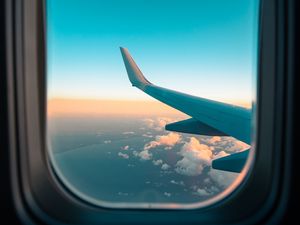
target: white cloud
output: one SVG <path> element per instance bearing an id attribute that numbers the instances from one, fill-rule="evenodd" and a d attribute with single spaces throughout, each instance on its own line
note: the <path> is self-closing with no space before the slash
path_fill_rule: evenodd
<path id="1" fill-rule="evenodd" d="M 146 118 L 148 119 L 143 119 L 143 121 L 146 125 L 148 128 L 153 128 L 155 123 L 155 120 L 154 119 Z"/>
<path id="2" fill-rule="evenodd" d="M 168 192 L 164 192 L 164 194 L 165 196 L 170 197 L 171 195 L 172 194 Z"/>
<path id="3" fill-rule="evenodd" d="M 135 132 L 131 131 L 128 131 L 121 133 L 125 135 L 131 134 L 135 134 Z"/>
<path id="4" fill-rule="evenodd" d="M 179 154 L 184 157 L 176 163 L 176 167 L 175 171 L 180 174 L 184 175 L 193 176 L 200 175 L 202 172 L 204 167 L 210 165 L 213 155 L 212 156 L 212 151 L 214 148 L 204 144 L 201 144 L 200 141 L 193 137 L 191 137 L 189 142 L 185 143 L 182 148 Z"/>
<path id="5" fill-rule="evenodd" d="M 206 184 L 210 184 L 211 181 L 209 177 L 208 177 L 204 179 L 203 183 Z"/>
<path id="6" fill-rule="evenodd" d="M 148 150 L 144 150 L 140 152 L 139 151 L 138 156 L 139 156 L 141 160 L 148 160 L 152 159 L 152 152 L 151 154 Z"/>
<path id="7" fill-rule="evenodd" d="M 217 154 L 213 156 L 213 159 L 221 158 L 226 156 L 229 155 L 229 154 L 224 151 L 222 151 Z"/>
<path id="8" fill-rule="evenodd" d="M 168 164 L 164 163 L 161 167 L 162 170 L 168 170 L 170 167 Z"/>
<path id="9" fill-rule="evenodd" d="M 149 119 L 151 118 L 145 119 L 143 121 L 146 125 L 149 128 L 153 129 L 157 131 L 162 131 L 164 128 L 166 124 L 171 123 L 177 121 L 171 118 L 163 117 L 159 117 L 155 119 Z"/>
<path id="10" fill-rule="evenodd" d="M 129 157 L 129 155 L 127 154 L 125 154 L 121 152 L 119 152 L 118 155 L 119 156 L 125 159 L 128 159 Z"/>
<path id="11" fill-rule="evenodd" d="M 129 149 L 129 145 L 127 145 L 121 148 L 123 150 L 128 150 Z"/>
<path id="12" fill-rule="evenodd" d="M 180 142 L 181 140 L 181 135 L 178 134 L 173 132 L 170 132 L 170 133 L 166 135 L 156 136 L 156 137 L 155 141 L 152 141 L 148 143 L 144 146 L 144 150 L 148 150 L 155 147 L 163 145 L 164 146 L 171 147 Z"/>
<path id="13" fill-rule="evenodd" d="M 234 139 L 235 140 L 228 141 L 225 148 L 224 149 L 225 151 L 232 152 L 239 152 L 246 149 L 250 148 L 251 147 L 247 144 L 241 141 Z"/>
<path id="14" fill-rule="evenodd" d="M 215 144 L 221 141 L 221 137 L 219 136 L 212 136 L 214 137 L 210 138 L 208 142 L 211 144 Z"/>
<path id="15" fill-rule="evenodd" d="M 111 140 L 105 140 L 104 143 L 107 144 L 111 143 Z"/>
<path id="16" fill-rule="evenodd" d="M 163 164 L 163 162 L 160 158 L 159 160 L 153 160 L 152 163 L 156 166 Z"/>
<path id="17" fill-rule="evenodd" d="M 197 189 L 195 194 L 197 194 L 197 195 L 205 197 L 210 195 L 213 194 L 209 192 L 205 189 L 197 188 L 199 189 Z"/>
<path id="18" fill-rule="evenodd" d="M 126 192 L 118 192 L 118 195 L 123 196 L 128 196 L 130 194 Z"/>
<path id="19" fill-rule="evenodd" d="M 151 160 L 153 155 L 148 150 L 144 150 L 140 152 L 134 150 L 132 153 L 135 157 L 139 157 L 141 161 Z M 153 160 L 153 164 L 154 162 L 156 160 Z"/>
<path id="20" fill-rule="evenodd" d="M 221 149 L 227 152 L 233 153 L 242 151 L 250 148 L 251 146 L 247 144 L 232 137 L 213 137 L 207 142 L 210 144 L 214 145 L 216 148 Z"/>
<path id="21" fill-rule="evenodd" d="M 154 136 L 150 134 L 143 134 L 142 136 L 144 137 L 151 138 Z"/>
<path id="22" fill-rule="evenodd" d="M 200 175 L 202 173 L 204 166 L 201 164 L 197 164 L 196 162 L 192 162 L 188 159 L 187 158 L 183 158 L 183 159 L 177 162 L 176 165 L 175 171 L 180 174 L 189 176 L 193 176 Z"/>
<path id="23" fill-rule="evenodd" d="M 208 173 L 209 177 L 210 175 L 211 180 L 215 182 L 219 186 L 225 188 L 229 186 L 236 178 L 238 175 L 238 174 L 225 171 L 217 170 L 211 168 L 211 169 Z"/>
<path id="24" fill-rule="evenodd" d="M 211 160 L 215 159 L 229 155 L 229 154 L 224 151 L 220 151 L 219 153 L 215 155 L 213 153 L 215 147 L 203 144 L 202 145 L 198 139 L 192 137 L 189 142 L 185 143 L 179 154 L 184 157 L 177 162 L 175 170 L 177 173 L 189 176 L 196 176 L 202 174 L 204 167 L 211 165 Z M 203 188 L 196 187 L 193 189 L 195 194 L 203 196 L 207 196 L 211 194 L 218 193 L 219 191 L 217 187 L 227 188 L 236 178 L 237 174 L 229 172 L 217 170 L 210 168 L 204 181 L 205 184 L 208 185 L 217 184 L 214 186 Z M 234 139 L 230 139 L 225 141 L 221 140 L 218 138 L 214 138 L 213 142 L 218 144 L 222 143 L 223 149 L 228 150 L 224 147 L 230 143 L 229 148 L 242 149 L 246 146 L 243 142 L 238 141 Z"/>
<path id="25" fill-rule="evenodd" d="M 169 182 L 176 185 L 185 186 L 184 182 L 182 181 L 178 181 L 172 180 Z"/>

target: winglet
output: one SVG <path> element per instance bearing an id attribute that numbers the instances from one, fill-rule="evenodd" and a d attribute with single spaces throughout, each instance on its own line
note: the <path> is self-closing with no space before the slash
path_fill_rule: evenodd
<path id="1" fill-rule="evenodd" d="M 144 76 L 140 69 L 139 69 L 137 65 L 131 56 L 129 52 L 126 48 L 120 47 L 121 52 L 125 66 L 127 71 L 128 77 L 133 86 L 135 86 L 143 90 L 145 86 L 151 84 Z"/>

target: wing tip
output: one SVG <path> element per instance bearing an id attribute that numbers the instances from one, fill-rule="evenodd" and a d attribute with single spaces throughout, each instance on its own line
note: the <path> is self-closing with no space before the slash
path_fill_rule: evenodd
<path id="1" fill-rule="evenodd" d="M 119 49 L 120 47 L 121 52 L 129 51 L 128 50 L 128 49 L 124 47 L 120 46 Z"/>
<path id="2" fill-rule="evenodd" d="M 132 85 L 141 89 L 144 89 L 144 86 L 147 85 L 151 84 L 144 76 L 137 65 L 134 61 L 129 52 L 127 48 L 121 47 L 120 48 L 120 49 L 123 59 L 125 66 L 127 71 L 128 77 Z"/>

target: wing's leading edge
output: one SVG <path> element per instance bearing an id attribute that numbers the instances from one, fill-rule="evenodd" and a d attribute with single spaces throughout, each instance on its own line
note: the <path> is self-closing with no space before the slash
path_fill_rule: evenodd
<path id="1" fill-rule="evenodd" d="M 244 108 L 224 103 L 211 100 L 190 95 L 164 88 L 154 85 L 145 78 L 143 74 L 134 61 L 127 49 L 120 47 L 122 55 L 129 79 L 133 86 L 138 88 L 149 95 L 162 102 L 192 117 L 190 120 L 186 121 L 177 122 L 177 124 L 171 124 L 166 126 L 166 129 L 183 132 L 207 135 L 209 133 L 217 135 L 223 134 L 224 135 L 232 136 L 250 145 L 251 133 L 251 110 Z M 247 156 L 242 156 L 241 164 L 246 160 Z M 191 124 L 191 128 L 188 128 L 187 124 Z M 192 131 L 198 128 L 200 129 L 196 132 Z"/>

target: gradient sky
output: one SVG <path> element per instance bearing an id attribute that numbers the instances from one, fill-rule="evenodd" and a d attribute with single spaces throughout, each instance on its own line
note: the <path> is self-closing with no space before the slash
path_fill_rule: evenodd
<path id="1" fill-rule="evenodd" d="M 258 22 L 258 0 L 125 0 L 47 0 L 48 87 L 48 98 L 110 99 L 133 100 L 147 100 L 152 98 L 130 85 L 119 49 L 120 46 L 128 48 L 133 57 L 148 80 L 160 86 L 207 98 L 230 102 L 239 101 L 250 102 L 252 95 L 252 82 L 256 72 L 256 66 Z"/>

